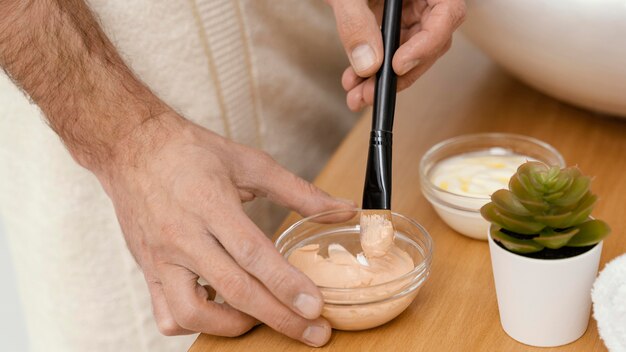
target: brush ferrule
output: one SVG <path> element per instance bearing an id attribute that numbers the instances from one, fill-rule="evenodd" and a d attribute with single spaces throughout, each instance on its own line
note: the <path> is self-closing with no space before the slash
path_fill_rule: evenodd
<path id="1" fill-rule="evenodd" d="M 385 209 L 389 210 L 391 206 L 391 178 L 392 144 L 392 132 L 376 130 L 371 132 L 369 149 L 363 198 L 363 209 Z"/>

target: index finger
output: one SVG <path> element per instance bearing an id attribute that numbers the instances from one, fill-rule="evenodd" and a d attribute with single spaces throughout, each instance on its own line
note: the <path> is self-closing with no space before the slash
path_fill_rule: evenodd
<path id="1" fill-rule="evenodd" d="M 429 12 L 422 17 L 421 27 L 420 31 L 400 46 L 394 55 L 393 62 L 394 71 L 399 75 L 403 75 L 414 67 L 418 62 L 432 57 L 436 57 L 449 41 L 455 29 L 462 23 L 465 13 L 465 6 L 463 1 L 457 0 L 435 0 L 429 2 Z"/>
<path id="2" fill-rule="evenodd" d="M 210 230 L 233 259 L 246 271 L 255 277 L 282 303 L 301 316 L 307 319 L 314 319 L 320 316 L 323 305 L 323 300 L 320 292 L 316 285 L 305 275 L 287 262 L 284 257 L 280 254 L 269 239 L 247 216 L 241 207 L 233 207 L 210 223 Z"/>

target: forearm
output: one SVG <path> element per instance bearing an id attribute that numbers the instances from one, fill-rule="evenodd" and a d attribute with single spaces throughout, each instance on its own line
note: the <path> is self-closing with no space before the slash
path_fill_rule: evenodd
<path id="1" fill-rule="evenodd" d="M 124 151 L 118 147 L 137 127 L 145 125 L 169 110 L 150 90 L 137 79 L 124 63 L 83 0 L 20 0 L 14 1 L 0 0 L 0 64 L 8 74 L 42 110 L 54 130 L 62 139 L 76 160 L 89 169 L 96 171 L 112 160 L 119 158 Z"/>

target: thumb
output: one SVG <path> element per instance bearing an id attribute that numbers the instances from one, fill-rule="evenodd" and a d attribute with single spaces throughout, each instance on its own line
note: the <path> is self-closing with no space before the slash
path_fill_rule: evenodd
<path id="1" fill-rule="evenodd" d="M 278 164 L 273 162 L 270 170 L 266 173 L 265 177 L 259 177 L 256 181 L 255 187 L 258 192 L 273 202 L 293 210 L 304 216 L 309 216 L 326 211 L 340 209 L 352 209 L 356 208 L 356 203 L 352 201 L 338 198 L 334 198 L 314 185 L 288 171 Z"/>
<path id="2" fill-rule="evenodd" d="M 368 6 L 367 0 L 326 0 L 333 9 L 336 20 L 339 35 L 355 73 L 362 77 L 368 77 L 374 75 L 382 64 L 383 56 L 382 38 L 380 30 L 374 14 Z"/>

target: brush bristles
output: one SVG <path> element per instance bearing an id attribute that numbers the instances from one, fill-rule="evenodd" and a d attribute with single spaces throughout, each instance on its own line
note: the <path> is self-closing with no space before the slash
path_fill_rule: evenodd
<path id="1" fill-rule="evenodd" d="M 366 257 L 379 257 L 385 255 L 389 250 L 393 244 L 394 236 L 394 228 L 389 216 L 381 214 L 370 214 L 362 213 L 360 220 L 360 228 L 361 246 Z"/>

